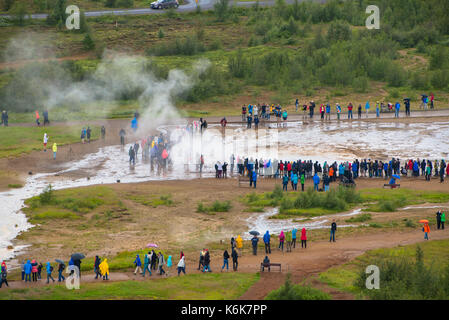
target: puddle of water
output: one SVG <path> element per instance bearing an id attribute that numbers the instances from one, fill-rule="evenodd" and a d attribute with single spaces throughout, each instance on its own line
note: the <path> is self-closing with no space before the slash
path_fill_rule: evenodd
<path id="1" fill-rule="evenodd" d="M 335 214 L 328 216 L 315 217 L 305 222 L 300 222 L 307 218 L 297 219 L 268 219 L 272 216 L 276 215 L 278 212 L 278 208 L 273 208 L 262 213 L 256 213 L 247 219 L 247 224 L 249 228 L 249 231 L 258 231 L 262 236 L 268 229 L 271 234 L 279 234 L 282 230 L 289 231 L 294 227 L 299 230 L 306 227 L 306 230 L 321 229 L 330 228 L 330 224 L 333 217 L 355 215 L 360 213 L 361 209 L 354 210 L 353 212 L 346 214 Z M 337 228 L 354 227 L 356 225 L 345 224 L 339 224 Z M 248 234 L 244 234 L 241 238 L 248 240 L 252 238 L 252 236 Z"/>

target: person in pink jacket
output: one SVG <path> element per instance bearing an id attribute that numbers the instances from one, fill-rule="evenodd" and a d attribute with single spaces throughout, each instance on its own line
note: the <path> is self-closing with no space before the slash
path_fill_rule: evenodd
<path id="1" fill-rule="evenodd" d="M 306 229 L 304 227 L 301 231 L 301 246 L 302 248 L 306 248 L 307 247 L 306 243 L 307 241 Z"/>
<path id="2" fill-rule="evenodd" d="M 279 247 L 277 248 L 281 249 L 282 247 L 282 252 L 284 248 L 284 244 L 285 236 L 283 230 L 282 230 L 279 236 Z"/>

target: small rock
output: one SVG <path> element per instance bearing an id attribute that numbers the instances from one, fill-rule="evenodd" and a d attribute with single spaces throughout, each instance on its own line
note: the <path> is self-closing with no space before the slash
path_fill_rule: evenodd
<path id="1" fill-rule="evenodd" d="M 7 248 L 9 250 L 13 250 L 13 246 L 12 245 L 8 245 Z"/>
<path id="2" fill-rule="evenodd" d="M 117 183 L 120 183 L 120 179 L 117 179 Z"/>
<path id="3" fill-rule="evenodd" d="M 29 171 L 28 174 L 31 175 L 32 175 L 32 171 Z"/>

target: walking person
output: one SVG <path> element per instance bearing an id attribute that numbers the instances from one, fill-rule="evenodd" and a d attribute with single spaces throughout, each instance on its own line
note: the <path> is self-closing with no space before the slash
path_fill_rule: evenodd
<path id="1" fill-rule="evenodd" d="M 162 253 L 160 252 L 159 251 L 158 258 L 158 269 L 161 276 L 163 275 L 161 274 L 166 274 L 165 269 L 164 271 L 163 266 L 165 263 L 165 259 Z"/>
<path id="2" fill-rule="evenodd" d="M 98 255 L 95 257 L 94 266 L 94 272 L 96 276 L 95 275 L 95 279 L 98 279 L 100 277 L 101 280 L 101 275 L 100 268 L 101 260 Z"/>
<path id="3" fill-rule="evenodd" d="M 279 244 L 278 249 L 281 249 L 282 251 L 284 250 L 284 246 L 285 236 L 283 230 L 282 230 L 279 236 Z"/>
<path id="4" fill-rule="evenodd" d="M 148 271 L 150 276 L 152 275 L 151 268 L 151 259 L 149 255 L 150 253 L 149 251 L 148 254 L 145 254 L 144 259 L 144 267 L 142 275 L 144 278 L 147 270 Z"/>
<path id="5" fill-rule="evenodd" d="M 136 255 L 136 257 L 134 261 L 135 268 L 134 275 L 138 274 L 137 273 L 138 271 L 141 275 L 142 271 L 141 266 L 141 260 L 139 255 Z"/>
<path id="6" fill-rule="evenodd" d="M 330 235 L 330 239 L 329 242 L 331 242 L 331 241 L 335 242 L 335 235 L 337 227 L 337 225 L 334 219 L 331 225 Z"/>
<path id="7" fill-rule="evenodd" d="M 65 264 L 63 263 L 59 263 L 58 268 L 58 282 L 61 282 L 65 280 L 65 277 L 63 276 L 63 272 L 65 268 Z"/>
<path id="8" fill-rule="evenodd" d="M 268 230 L 267 230 L 263 237 L 263 239 L 265 246 L 265 253 L 267 254 L 271 254 L 271 252 L 270 241 L 271 237 Z"/>
<path id="9" fill-rule="evenodd" d="M 103 280 L 109 280 L 108 275 L 109 277 L 109 266 L 107 262 L 107 261 L 106 257 L 100 264 L 99 267 L 101 274 L 103 278 Z"/>
<path id="10" fill-rule="evenodd" d="M 37 126 L 40 126 L 40 118 L 38 110 L 36 110 L 35 113 L 36 122 Z"/>
<path id="11" fill-rule="evenodd" d="M 301 231 L 301 248 L 307 248 L 307 239 L 306 230 L 304 227 Z"/>
<path id="12" fill-rule="evenodd" d="M 54 283 L 55 281 L 52 276 L 53 266 L 51 266 L 50 262 L 47 262 L 46 266 L 47 278 L 47 283 L 48 285 L 50 278 Z"/>
<path id="13" fill-rule="evenodd" d="M 228 261 L 230 257 L 228 252 L 226 249 L 223 254 L 223 265 L 221 269 L 221 273 L 225 267 L 226 265 L 226 269 L 228 272 L 229 268 L 229 264 Z"/>
<path id="14" fill-rule="evenodd" d="M 231 254 L 233 265 L 233 270 L 236 271 L 237 271 L 238 267 L 238 255 L 235 249 L 233 249 Z"/>
<path id="15" fill-rule="evenodd" d="M 170 271 L 172 266 L 172 257 L 170 254 L 167 259 L 167 267 L 166 276 L 169 276 L 170 275 Z"/>
<path id="16" fill-rule="evenodd" d="M 178 273 L 178 277 L 182 271 L 183 272 L 185 276 L 186 272 L 185 274 L 185 256 L 182 254 L 177 266 Z"/>

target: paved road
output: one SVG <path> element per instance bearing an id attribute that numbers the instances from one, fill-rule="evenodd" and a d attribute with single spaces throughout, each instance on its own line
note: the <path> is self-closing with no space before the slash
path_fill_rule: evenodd
<path id="1" fill-rule="evenodd" d="M 164 12 L 164 10 L 156 10 L 149 8 L 141 8 L 139 9 L 129 9 L 111 10 L 89 11 L 85 12 L 85 17 L 95 17 L 105 15 L 137 15 L 156 14 L 160 14 Z M 180 6 L 177 10 L 179 12 L 186 12 L 195 11 L 197 5 L 194 0 L 189 0 L 189 2 L 185 4 Z M 198 0 L 198 4 L 199 4 L 202 10 L 208 10 L 213 9 L 214 4 L 218 0 Z M 232 2 L 231 0 L 231 5 L 239 7 L 249 7 L 255 4 L 257 1 Z M 271 6 L 275 4 L 275 0 L 268 0 L 264 1 L 259 1 L 260 6 Z M 31 17 L 33 19 L 46 19 L 47 14 L 32 14 Z M 313 1 L 324 3 L 326 0 L 315 0 Z M 293 3 L 295 0 L 286 0 L 287 3 Z M 4 17 L 10 17 L 7 15 L 0 15 Z M 299 2 L 306 1 L 304 0 L 299 0 Z"/>

